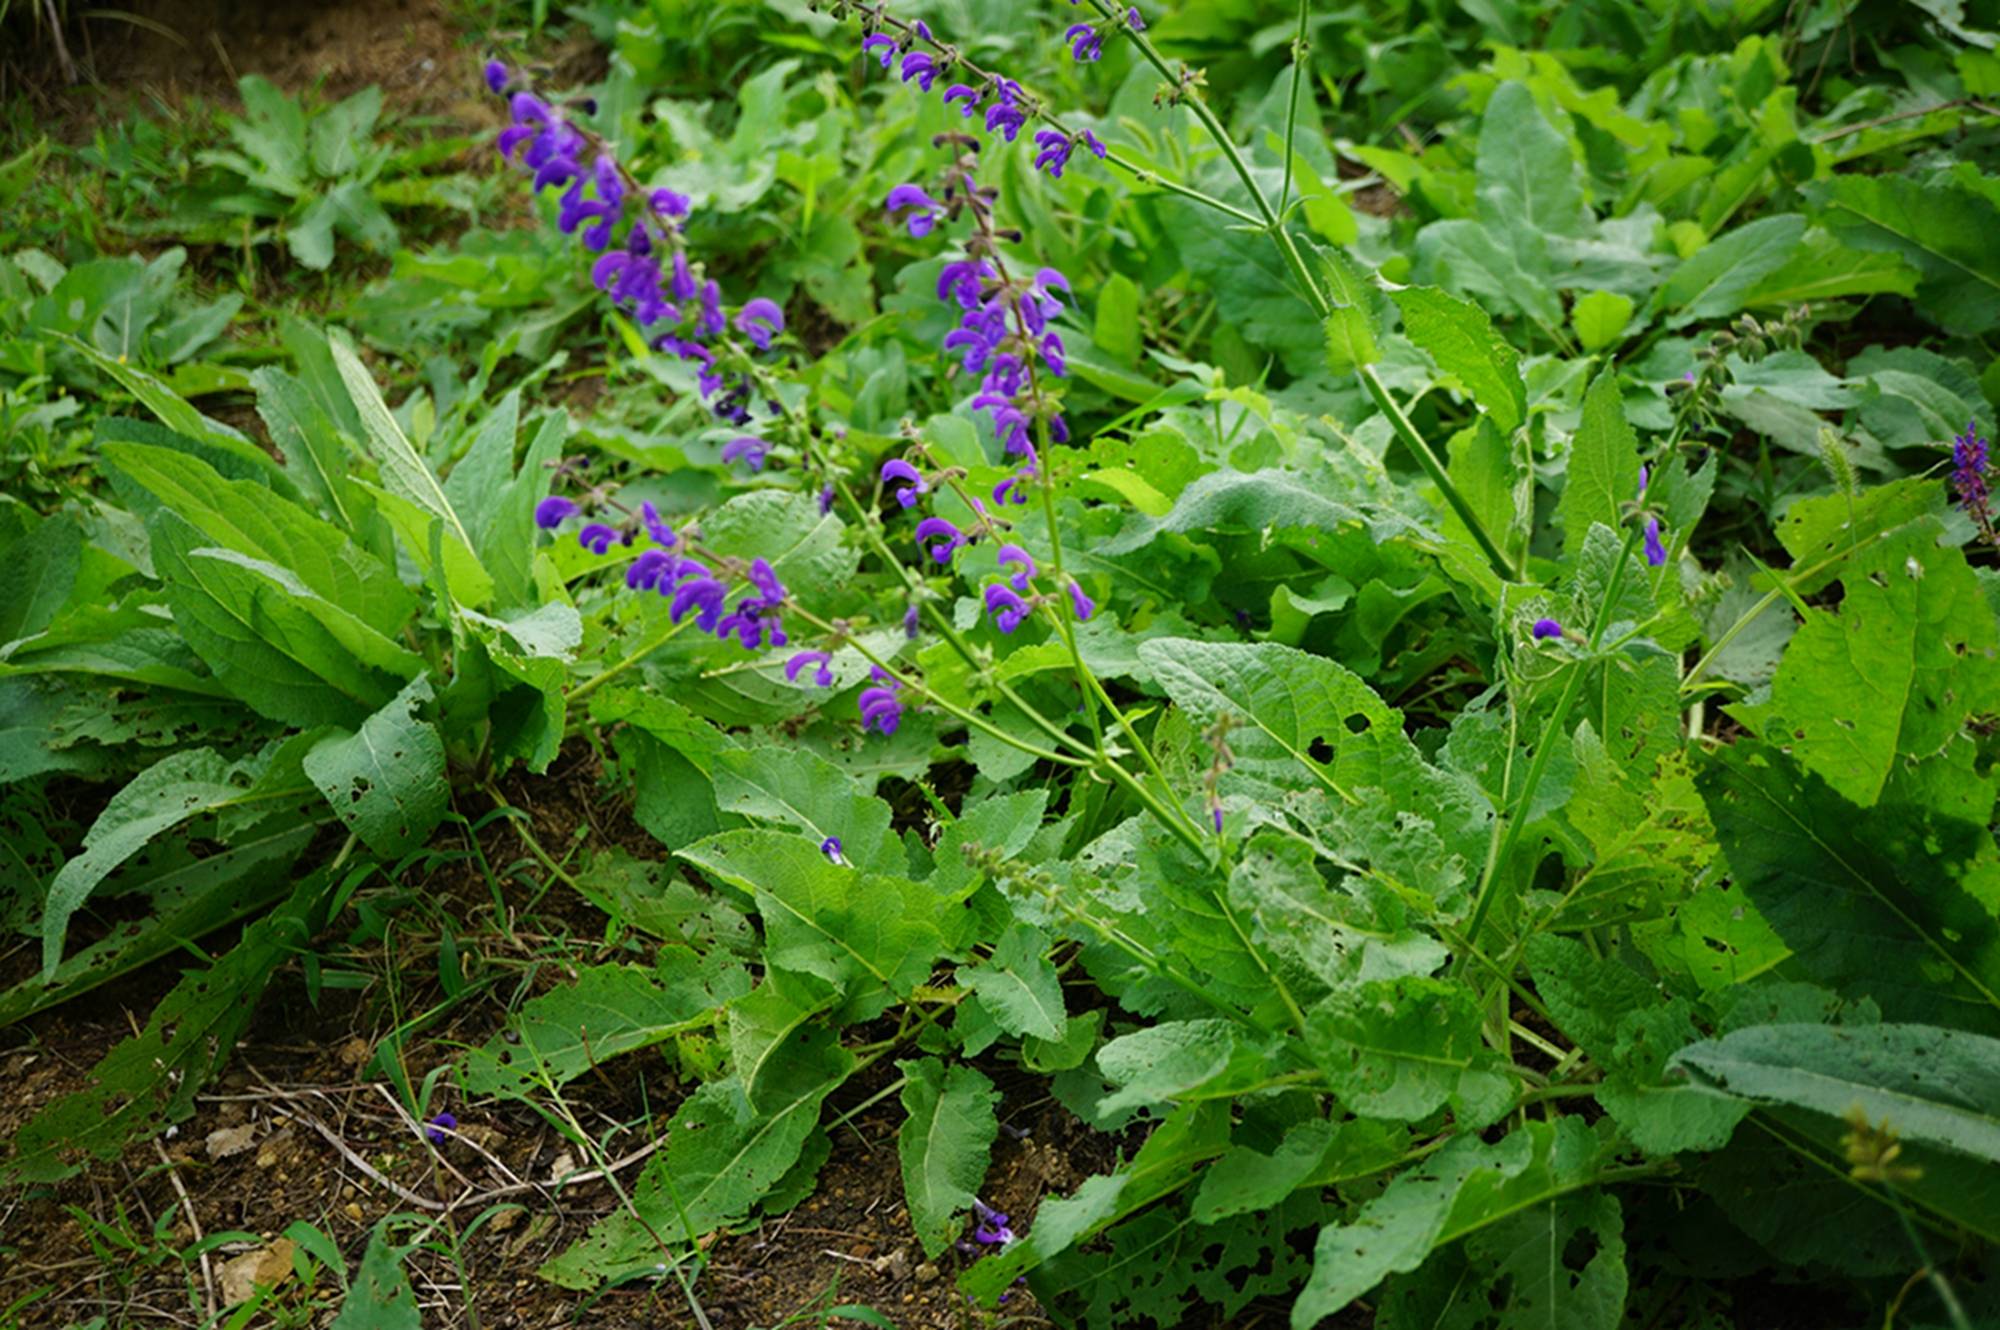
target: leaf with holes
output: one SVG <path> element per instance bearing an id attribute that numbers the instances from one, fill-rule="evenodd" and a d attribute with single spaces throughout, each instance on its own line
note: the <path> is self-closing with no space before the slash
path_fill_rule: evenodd
<path id="1" fill-rule="evenodd" d="M 364 721 L 357 732 L 327 736 L 304 757 L 304 770 L 348 827 L 375 853 L 391 860 L 422 844 L 444 815 L 449 799 L 443 742 L 435 725 L 421 716 L 420 709 L 435 698 L 427 675 L 412 680 L 391 703 Z"/>

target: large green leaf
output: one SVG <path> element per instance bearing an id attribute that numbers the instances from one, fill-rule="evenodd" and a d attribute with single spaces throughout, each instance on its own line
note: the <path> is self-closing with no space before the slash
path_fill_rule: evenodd
<path id="1" fill-rule="evenodd" d="M 69 920 L 107 875 L 138 853 L 159 834 L 197 817 L 215 814 L 252 798 L 259 777 L 264 774 L 269 758 L 257 757 L 235 763 L 206 748 L 172 753 L 138 774 L 110 800 L 85 835 L 82 852 L 66 862 L 48 887 L 41 925 L 44 979 L 53 979 L 61 959 Z"/>
<path id="2" fill-rule="evenodd" d="M 1942 532 L 1935 518 L 1914 523 L 1890 539 L 1871 542 L 1840 573 L 1844 594 L 1837 614 L 1812 607 L 1781 661 L 1768 701 L 1735 708 L 1736 714 L 1851 801 L 1865 808 L 1877 802 L 1898 758 L 1924 758 L 1942 750 L 1970 716 L 2000 710 L 2000 627 L 1979 583 L 1961 551 L 1939 543 Z"/>
<path id="3" fill-rule="evenodd" d="M 713 774 L 716 805 L 722 811 L 752 820 L 773 822 L 794 827 L 816 843 L 837 838 L 844 860 L 863 870 L 901 874 L 908 870 L 907 854 L 890 828 L 892 814 L 888 803 L 864 790 L 861 784 L 829 760 L 795 746 L 773 746 L 725 751 L 716 756 Z"/>
<path id="4" fill-rule="evenodd" d="M 1729 316 L 1744 307 L 1759 284 L 1785 266 L 1795 253 L 1805 233 L 1806 220 L 1798 214 L 1784 214 L 1751 221 L 1704 246 L 1680 266 L 1655 294 L 1656 305 L 1671 312 L 1667 325 L 1678 328 L 1694 321 Z"/>
<path id="5" fill-rule="evenodd" d="M 1671 1061 L 1706 1088 L 1744 1100 L 1795 1105 L 1840 1118 L 1859 1108 L 1873 1124 L 1885 1122 L 1900 1137 L 1936 1145 L 2000 1165 L 2000 1039 L 1929 1026 L 1888 1024 L 1846 1028 L 1807 1024 L 1755 1025 L 1681 1050 Z"/>
<path id="6" fill-rule="evenodd" d="M 1330 660 L 1276 644 L 1229 644 L 1160 637 L 1141 644 L 1138 655 L 1194 727 L 1205 729 L 1226 716 L 1231 724 L 1228 740 L 1236 762 L 1222 789 L 1248 784 L 1265 795 L 1320 786 L 1349 799 L 1358 788 L 1395 785 L 1395 777 L 1419 759 L 1403 734 L 1401 713 L 1389 708 L 1359 676 Z"/>
<path id="7" fill-rule="evenodd" d="M 509 1030 L 466 1054 L 462 1076 L 468 1094 L 524 1097 L 544 1088 L 559 1087 L 610 1059 L 712 1023 L 730 990 L 721 984 L 726 972 L 705 966 L 686 948 L 667 948 L 653 970 L 620 963 L 585 967 L 573 981 L 527 1001 L 509 1024 Z"/>
<path id="8" fill-rule="evenodd" d="M 372 852 L 392 860 L 425 842 L 447 810 L 449 795 L 443 743 L 436 726 L 419 714 L 419 708 L 435 697 L 427 675 L 418 675 L 384 708 L 365 720 L 356 732 L 326 736 L 303 759 L 304 770 L 341 818 Z"/>
<path id="9" fill-rule="evenodd" d="M 1422 1119 L 1448 1103 L 1462 1125 L 1482 1125 L 1498 1119 L 1512 1103 L 1516 1087 L 1500 1069 L 1499 1057 L 1483 1043 L 1479 1008 L 1471 989 L 1460 983 L 1413 975 L 1375 981 L 1333 993 L 1309 1014 L 1305 1038 L 1342 1105 L 1361 1117 L 1406 1121 Z"/>
<path id="10" fill-rule="evenodd" d="M 1328 1225 L 1319 1235 L 1312 1278 L 1294 1303 L 1291 1320 L 1294 1330 L 1309 1330 L 1367 1293 L 1387 1275 L 1415 1270 L 1433 1251 L 1524 1211 L 1555 1223 L 1559 1199 L 1592 1184 L 1600 1169 L 1604 1146 L 1578 1118 L 1565 1116 L 1554 1123 L 1529 1122 L 1492 1146 L 1467 1133 L 1459 1135 L 1421 1167 L 1399 1174 L 1381 1195 L 1365 1204 L 1352 1222 Z"/>
<path id="11" fill-rule="evenodd" d="M 172 513 L 204 538 L 204 543 L 280 566 L 311 591 L 384 636 L 400 634 L 414 606 L 414 599 L 382 561 L 355 545 L 342 531 L 294 504 L 278 499 L 269 487 L 249 480 L 228 480 L 200 458 L 169 448 L 136 443 L 105 443 L 101 451 L 124 481 L 144 491 L 147 503 Z"/>
<path id="12" fill-rule="evenodd" d="M 1924 180 L 1910 174 L 1866 175 L 1848 172 L 1806 186 L 1807 197 L 1822 210 L 1821 218 L 1848 246 L 1896 253 L 1911 262 L 1924 277 L 1917 291 L 1918 308 L 1947 331 L 1974 336 L 2000 325 L 2000 258 L 1991 241 L 2000 227 L 2000 208 L 1992 199 L 1956 181 Z"/>
<path id="13" fill-rule="evenodd" d="M 642 1269 L 657 1270 L 660 1237 L 675 1243 L 695 1243 L 720 1226 L 746 1216 L 792 1169 L 817 1125 L 821 1103 L 853 1070 L 854 1057 L 828 1040 L 786 1066 L 766 1112 L 749 1112 L 740 1086 L 730 1080 L 708 1082 L 683 1101 L 665 1130 L 667 1146 L 655 1154 L 631 1189 L 632 1209 L 620 1208 L 594 1227 L 589 1235 L 540 1268 L 540 1275 L 566 1288 L 587 1289 L 611 1277 Z"/>
<path id="14" fill-rule="evenodd" d="M 421 1330 L 422 1320 L 416 1295 L 402 1264 L 410 1249 L 397 1246 L 390 1236 L 391 1221 L 381 1221 L 374 1228 L 339 1313 L 328 1330 Z"/>
<path id="15" fill-rule="evenodd" d="M 998 1127 L 995 1109 L 1001 1096 L 986 1076 L 973 1067 L 926 1058 L 897 1064 L 905 1079 L 900 1099 L 908 1116 L 898 1131 L 898 1149 L 911 1224 L 929 1257 L 935 1259 L 950 1247 L 962 1216 L 973 1204 L 984 1181 Z"/>
<path id="16" fill-rule="evenodd" d="M 1992 840 L 1985 824 L 1919 804 L 1886 803 L 1861 811 L 1785 755 L 1761 744 L 1740 741 L 1716 752 L 1697 776 L 1736 884 L 1792 951 L 1804 975 L 1845 995 L 1873 998 L 1887 1018 L 2000 1034 L 2000 924 L 1988 899 L 1965 877 L 1970 863 Z"/>
<path id="17" fill-rule="evenodd" d="M 1019 923 L 1007 931 L 984 964 L 958 969 L 957 981 L 974 992 L 995 1022 L 1009 1034 L 1052 1041 L 1061 1039 L 1068 1022 L 1059 978 L 1046 954 L 1047 940 L 1039 930 Z"/>
<path id="18" fill-rule="evenodd" d="M 706 872 L 753 895 L 764 922 L 769 963 L 811 974 L 846 988 L 851 997 L 878 1011 L 891 995 L 906 995 L 928 975 L 941 947 L 934 896 L 920 884 L 832 863 L 814 842 L 797 835 L 767 830 L 738 830 L 714 836 L 683 849 L 680 855 Z"/>
<path id="19" fill-rule="evenodd" d="M 1484 309 L 1434 288 L 1405 287 L 1393 296 L 1403 315 L 1404 329 L 1414 343 L 1426 350 L 1444 373 L 1455 378 L 1503 432 L 1511 432 L 1526 421 L 1526 388 L 1519 371 L 1520 353 L 1496 332 Z"/>

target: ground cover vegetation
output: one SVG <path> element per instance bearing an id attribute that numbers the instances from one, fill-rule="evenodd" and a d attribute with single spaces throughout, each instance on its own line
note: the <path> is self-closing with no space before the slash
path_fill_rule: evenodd
<path id="1" fill-rule="evenodd" d="M 2000 388 L 2000 31 L 1957 3 L 1064 3 L 649 3 L 454 9 L 420 95 L 243 74 L 204 94 L 98 98 L 59 125 L 23 93 L 0 170 L 0 1024 L 22 1093 L 6 1112 L 0 1325 L 1369 1325 L 1391 1327 L 2000 1326 L 2000 853 L 1993 840 L 2000 594 L 1987 455 Z M 230 1191 L 308 1146 L 289 1200 Z"/>

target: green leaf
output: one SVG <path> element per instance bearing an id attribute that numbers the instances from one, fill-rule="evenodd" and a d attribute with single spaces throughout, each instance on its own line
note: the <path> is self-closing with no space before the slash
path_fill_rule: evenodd
<path id="1" fill-rule="evenodd" d="M 362 161 L 362 150 L 368 146 L 381 112 L 382 98 L 380 87 L 370 86 L 319 112 L 312 118 L 308 133 L 312 170 L 323 179 L 333 180 L 356 171 Z"/>
<path id="2" fill-rule="evenodd" d="M 1885 802 L 1870 810 L 1858 809 L 1783 754 L 1761 744 L 1742 741 L 1715 752 L 1697 776 L 1736 884 L 1794 954 L 1800 973 L 1847 996 L 1872 998 L 1890 1020 L 1922 1022 L 2000 1035 L 2000 922 L 1967 875 L 1970 864 L 1991 842 L 1982 810 L 1974 822 L 1922 804 Z"/>
<path id="3" fill-rule="evenodd" d="M 1221 788 L 1246 782 L 1268 799 L 1280 791 L 1322 787 L 1345 799 L 1362 787 L 1394 785 L 1397 775 L 1415 769 L 1420 760 L 1403 734 L 1401 717 L 1356 675 L 1335 662 L 1276 644 L 1228 644 L 1160 637 L 1141 644 L 1138 655 L 1194 727 L 1205 729 L 1227 715 L 1233 725 L 1229 739 L 1236 763 Z"/>
<path id="4" fill-rule="evenodd" d="M 718 809 L 747 819 L 773 822 L 796 828 L 817 844 L 829 838 L 839 839 L 844 860 L 865 871 L 902 874 L 908 870 L 908 856 L 891 829 L 892 810 L 886 802 L 863 789 L 862 784 L 828 759 L 796 747 L 769 746 L 717 753 L 712 770 Z"/>
<path id="5" fill-rule="evenodd" d="M 1885 1123 L 1900 1137 L 1935 1145 L 2000 1165 L 2000 1040 L 1955 1030 L 1918 1025 L 1877 1025 L 1843 1028 L 1810 1023 L 1753 1026 L 1680 1050 L 1671 1062 L 1712 1091 L 1755 1102 L 1790 1104 L 1839 1118 L 1859 1108 L 1873 1124 Z"/>
<path id="6" fill-rule="evenodd" d="M 985 1179 L 998 1126 L 995 1110 L 1001 1096 L 984 1074 L 972 1067 L 928 1058 L 897 1063 L 905 1079 L 900 1098 L 908 1117 L 898 1130 L 898 1150 L 911 1223 L 928 1257 L 935 1259 L 950 1247 L 961 1224 L 959 1217 L 971 1207 Z"/>
<path id="7" fill-rule="evenodd" d="M 1519 352 L 1496 332 L 1482 308 L 1431 287 L 1406 287 L 1393 294 L 1402 313 L 1405 333 L 1490 414 L 1502 433 L 1511 433 L 1526 421 L 1526 389 L 1519 370 Z"/>
<path id="8" fill-rule="evenodd" d="M 1164 518 L 1131 518 L 1118 534 L 1096 545 L 1095 554 L 1112 557 L 1141 550 L 1168 533 L 1233 532 L 1334 531 L 1364 523 L 1362 511 L 1326 496 L 1299 477 L 1276 469 L 1249 473 L 1218 469 L 1202 476 L 1184 489 Z"/>
<path id="9" fill-rule="evenodd" d="M 1566 137 L 1551 126 L 1526 84 L 1512 80 L 1497 87 L 1486 105 L 1478 136 L 1476 208 L 1486 226 L 1497 231 L 1558 236 L 1580 236 L 1587 230 L 1590 218 L 1584 201 L 1581 174 Z"/>
<path id="10" fill-rule="evenodd" d="M 565 1288 L 584 1289 L 635 1270 L 657 1271 L 660 1237 L 676 1243 L 696 1243 L 719 1227 L 743 1217 L 789 1173 L 817 1126 L 821 1103 L 853 1071 L 854 1058 L 830 1039 L 786 1066 L 768 1112 L 747 1112 L 742 1090 L 732 1081 L 708 1081 L 682 1102 L 665 1131 L 666 1147 L 655 1154 L 631 1189 L 632 1210 L 620 1208 L 595 1226 L 589 1235 L 540 1268 L 541 1276 Z"/>
<path id="11" fill-rule="evenodd" d="M 64 515 L 35 520 L 15 539 L 0 545 L 0 651 L 18 640 L 37 634 L 48 627 L 69 597 L 79 576 L 84 546 L 83 529 Z"/>
<path id="12" fill-rule="evenodd" d="M 445 494 L 442 485 L 410 443 L 390 413 L 372 377 L 346 342 L 336 337 L 328 342 L 332 358 L 368 436 L 370 451 L 386 490 L 444 524 L 446 538 L 469 553 L 473 547 L 469 534 Z M 427 562 L 428 541 L 415 546 L 413 552 L 421 562 Z"/>
<path id="13" fill-rule="evenodd" d="M 1597 376 L 1586 393 L 1581 420 L 1572 440 L 1559 510 L 1564 529 L 1564 555 L 1572 561 L 1580 554 L 1593 522 L 1618 530 L 1621 525 L 1621 505 L 1637 497 L 1639 463 L 1636 437 L 1625 417 L 1615 369 L 1606 369 Z"/>
<path id="14" fill-rule="evenodd" d="M 1581 349 L 1587 353 L 1593 353 L 1606 349 L 1621 340 L 1635 309 L 1633 299 L 1618 293 L 1600 290 L 1589 292 L 1575 301 L 1571 310 L 1571 323 L 1576 332 Z"/>
<path id="15" fill-rule="evenodd" d="M 1379 358 L 1378 347 L 1380 291 L 1371 278 L 1340 250 L 1321 249 L 1319 253 L 1326 279 L 1324 290 L 1332 309 L 1325 322 L 1328 367 L 1336 373 L 1346 373 L 1375 362 Z"/>
<path id="16" fill-rule="evenodd" d="M 1238 1025 L 1222 1019 L 1166 1021 L 1121 1036 L 1104 1044 L 1097 1052 L 1097 1067 L 1115 1090 L 1098 1102 L 1097 1111 L 1101 1119 L 1133 1107 L 1209 1099 L 1226 1099 L 1265 1076 L 1269 1069 L 1259 1055 L 1242 1041 Z"/>
<path id="17" fill-rule="evenodd" d="M 388 705 L 364 721 L 357 732 L 326 736 L 304 758 L 304 770 L 348 827 L 377 856 L 392 860 L 425 843 L 447 809 L 449 792 L 442 739 L 433 723 L 420 716 L 419 708 L 435 699 L 428 677 L 419 674 Z"/>
<path id="18" fill-rule="evenodd" d="M 1496 1120 L 1512 1102 L 1515 1088 L 1499 1069 L 1498 1057 L 1483 1042 L 1479 1008 L 1471 990 L 1463 984 L 1410 974 L 1335 992 L 1309 1013 L 1305 1040 L 1342 1104 L 1358 1116 L 1399 1121 L 1417 1121 L 1450 1102 L 1457 1118 L 1480 1125 Z"/>
<path id="19" fill-rule="evenodd" d="M 1220 1102 L 1181 1107 L 1154 1129 L 1134 1155 L 1117 1173 L 1091 1177 L 1069 1197 L 1043 1201 L 1029 1233 L 975 1264 L 960 1278 L 960 1286 L 967 1294 L 989 1305 L 1020 1276 L 1191 1182 L 1203 1164 L 1221 1154 L 1228 1143 L 1228 1112 Z"/>
<path id="20" fill-rule="evenodd" d="M 1523 1211 L 1554 1219 L 1550 1204 L 1593 1183 L 1603 1147 L 1577 1117 L 1564 1117 L 1554 1123 L 1530 1122 L 1490 1147 L 1472 1135 L 1460 1134 L 1421 1167 L 1400 1173 L 1380 1196 L 1366 1203 L 1352 1222 L 1327 1225 L 1318 1238 L 1312 1278 L 1294 1303 L 1291 1320 L 1294 1330 L 1309 1330 L 1367 1293 L 1387 1275 L 1415 1270 L 1433 1251 Z"/>
<path id="21" fill-rule="evenodd" d="M 1656 292 L 1655 307 L 1670 312 L 1668 326 L 1678 328 L 1695 321 L 1732 315 L 1747 305 L 1749 293 L 1766 278 L 1782 269 L 1796 252 L 1807 227 L 1803 215 L 1785 214 L 1754 220 L 1709 243 L 1684 262 Z"/>
<path id="22" fill-rule="evenodd" d="M 310 166 L 305 115 L 300 105 L 264 77 L 252 74 L 238 80 L 238 88 L 245 110 L 244 116 L 227 118 L 228 133 L 251 160 L 254 168 L 244 173 L 251 184 L 295 199 L 307 192 Z"/>
<path id="23" fill-rule="evenodd" d="M 1922 758 L 1940 752 L 1970 716 L 2000 709 L 2000 628 L 1962 551 L 1939 543 L 1942 533 L 1936 519 L 1926 519 L 1888 539 L 1872 542 L 1840 571 L 1844 595 L 1837 613 L 1810 607 L 1780 662 L 1768 701 L 1731 709 L 1753 730 L 1783 748 L 1847 799 L 1865 808 L 1878 801 L 1898 757 Z"/>
<path id="24" fill-rule="evenodd" d="M 110 872 L 129 860 L 158 835 L 189 820 L 223 810 L 245 798 L 263 771 L 263 763 L 255 758 L 233 763 L 208 748 L 172 753 L 141 772 L 111 798 L 83 838 L 83 851 L 66 862 L 49 885 L 42 916 L 43 977 L 52 979 L 61 960 L 69 919 Z"/>
<path id="25" fill-rule="evenodd" d="M 1136 364 L 1141 347 L 1140 294 L 1137 285 L 1124 274 L 1114 272 L 1099 288 L 1093 326 L 1093 340 L 1098 348 L 1127 366 Z"/>
<path id="26" fill-rule="evenodd" d="M 1190 1210 L 1197 1222 L 1210 1223 L 1234 1216 L 1266 1210 L 1284 1200 L 1318 1170 L 1333 1148 L 1336 1134 L 1348 1128 L 1385 1133 L 1378 1127 L 1356 1121 L 1337 1127 L 1315 1119 L 1289 1128 L 1275 1150 L 1267 1153 L 1242 1145 L 1233 1145 L 1203 1176 Z M 1383 1160 L 1384 1165 L 1393 1162 L 1400 1149 Z"/>
<path id="27" fill-rule="evenodd" d="M 1804 186 L 1805 195 L 1822 210 L 1821 219 L 1849 247 L 1899 254 L 1918 269 L 1923 279 L 1916 292 L 1918 308 L 1947 331 L 1974 336 L 2000 326 L 2000 258 L 1991 242 L 2000 227 L 2000 205 L 1954 180 L 1925 180 L 1909 174 L 1842 174 Z"/>
<path id="28" fill-rule="evenodd" d="M 422 669 L 422 659 L 311 590 L 288 569 L 276 563 L 204 544 L 202 536 L 171 513 L 161 512 L 150 523 L 155 562 L 164 580 L 177 627 L 228 691 L 271 719 L 306 726 L 329 723 L 353 725 L 388 703 L 405 681 Z"/>
<path id="29" fill-rule="evenodd" d="M 935 921 L 937 906 L 928 888 L 916 883 L 833 864 L 813 842 L 796 835 L 767 830 L 739 830 L 716 835 L 681 850 L 681 856 L 713 876 L 752 894 L 765 923 L 768 963 L 813 974 L 842 987 L 879 1013 L 891 995 L 904 996 L 926 978 L 942 946 Z"/>
<path id="30" fill-rule="evenodd" d="M 319 903 L 329 884 L 325 872 L 318 872 L 300 881 L 286 905 L 247 927 L 239 941 L 210 968 L 185 975 L 159 1002 L 140 1031 L 118 1044 L 93 1067 L 84 1087 L 41 1107 L 16 1135 L 14 1156 L 0 1164 L 0 1184 L 55 1180 L 75 1174 L 87 1159 L 115 1159 L 127 1143 L 193 1115 L 196 1096 L 217 1074 L 250 1024 L 258 998 L 278 965 L 304 947 L 318 926 Z"/>
<path id="31" fill-rule="evenodd" d="M 976 993 L 998 1026 L 1008 1034 L 1052 1041 L 1060 1040 L 1068 1023 L 1059 978 L 1046 953 L 1048 939 L 1038 930 L 1018 922 L 1005 933 L 989 958 L 977 967 L 961 967 L 957 974 L 958 982 Z"/>
<path id="32" fill-rule="evenodd" d="M 201 414 L 157 377 L 138 367 L 108 356 L 76 338 L 62 336 L 62 341 L 124 387 L 169 430 L 218 450 L 239 461 L 250 463 L 250 474 L 275 473 L 277 469 L 271 457 L 236 430 Z"/>
<path id="33" fill-rule="evenodd" d="M 391 1221 L 382 1221 L 371 1232 L 369 1240 L 339 1313 L 328 1330 L 421 1330 L 422 1320 L 417 1298 L 402 1263 L 411 1249 L 397 1246 L 390 1237 Z"/>
<path id="34" fill-rule="evenodd" d="M 528 1000 L 510 1021 L 508 1030 L 467 1053 L 461 1076 L 469 1094 L 525 1098 L 540 1091 L 561 1086 L 610 1059 L 713 1023 L 730 989 L 723 987 L 729 972 L 706 965 L 685 947 L 663 949 L 656 969 L 615 963 L 583 968 L 573 981 Z"/>

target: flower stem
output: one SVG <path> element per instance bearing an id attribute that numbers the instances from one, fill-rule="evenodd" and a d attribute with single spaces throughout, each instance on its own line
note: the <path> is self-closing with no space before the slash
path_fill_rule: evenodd
<path id="1" fill-rule="evenodd" d="M 1532 802 L 1554 752 L 1566 734 L 1565 724 L 1591 666 L 1620 594 L 1638 532 L 1629 528 L 1590 632 L 1585 657 L 1575 662 L 1554 710 L 1543 731 L 1519 795 L 1507 801 L 1515 811 L 1506 817 L 1505 831 L 1496 853 L 1489 858 L 1464 936 L 1469 944 L 1477 944 L 1481 928 L 1498 894 L 1497 886 L 1527 825 Z"/>

